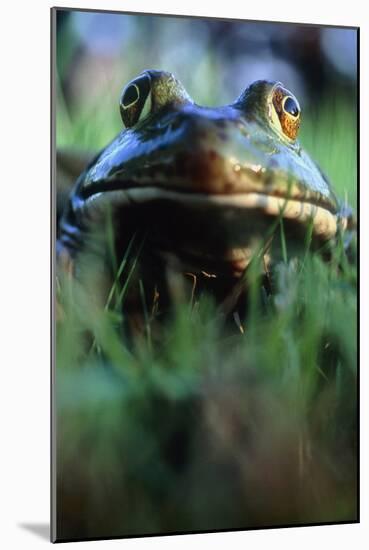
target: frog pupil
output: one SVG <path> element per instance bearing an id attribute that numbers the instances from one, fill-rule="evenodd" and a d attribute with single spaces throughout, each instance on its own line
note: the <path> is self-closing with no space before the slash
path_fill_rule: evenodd
<path id="1" fill-rule="evenodd" d="M 288 113 L 294 117 L 297 117 L 299 113 L 299 109 L 295 100 L 291 97 L 287 97 L 284 103 L 284 111 Z"/>
<path id="2" fill-rule="evenodd" d="M 138 88 L 136 85 L 132 84 L 127 89 L 124 95 L 123 100 L 123 106 L 126 107 L 136 102 L 139 96 Z"/>

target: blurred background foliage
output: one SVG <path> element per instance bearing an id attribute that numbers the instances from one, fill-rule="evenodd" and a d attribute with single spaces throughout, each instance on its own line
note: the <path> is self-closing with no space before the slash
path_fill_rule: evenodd
<path id="1" fill-rule="evenodd" d="M 93 308 L 89 295 L 74 282 L 60 280 L 59 294 L 64 314 L 57 327 L 57 413 L 58 535 L 65 539 L 293 524 L 355 520 L 356 512 L 356 267 L 350 263 L 339 246 L 330 265 L 309 254 L 301 265 L 288 256 L 275 272 L 275 295 L 266 296 L 257 277 L 249 281 L 253 298 L 243 331 L 225 332 L 214 304 L 205 297 L 192 310 L 187 303 L 178 305 L 170 325 L 162 328 L 161 346 L 152 347 L 149 319 L 145 336 L 128 347 L 116 329 L 125 313 Z M 172 71 L 182 82 L 196 102 L 207 106 L 232 102 L 248 84 L 259 78 L 280 80 L 298 97 L 303 110 L 301 142 L 330 178 L 340 197 L 356 207 L 357 144 L 356 65 L 357 36 L 354 30 L 325 27 L 59 10 L 57 14 L 56 128 L 57 146 L 95 152 L 106 145 L 122 128 L 118 105 L 121 88 L 146 67 Z M 86 347 L 86 332 L 94 335 L 96 347 Z"/>

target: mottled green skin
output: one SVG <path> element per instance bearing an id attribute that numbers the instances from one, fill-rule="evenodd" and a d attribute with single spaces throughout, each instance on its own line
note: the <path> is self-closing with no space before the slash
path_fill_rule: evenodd
<path id="1" fill-rule="evenodd" d="M 255 187 L 268 193 L 304 197 L 335 211 L 338 206 L 337 200 L 329 183 L 318 167 L 301 148 L 298 142 L 293 143 L 276 130 L 268 117 L 267 97 L 275 82 L 258 81 L 246 90 L 232 105 L 215 108 L 209 108 L 196 105 L 182 91 L 181 85 L 177 82 L 177 94 L 181 101 L 175 102 L 172 87 L 170 104 L 161 106 L 160 110 L 133 128 L 123 130 L 111 144 L 100 154 L 80 181 L 76 193 L 85 196 L 98 191 L 102 191 L 115 183 L 120 188 L 142 185 L 152 185 L 154 180 L 157 186 L 181 188 L 185 190 L 214 193 L 233 192 L 246 192 Z M 215 181 L 211 182 L 206 178 L 214 178 L 212 167 L 197 161 L 203 154 L 206 160 L 210 151 L 216 160 L 218 173 Z M 193 159 L 193 171 L 188 174 L 172 169 L 183 156 L 189 165 Z M 224 178 L 223 185 L 218 181 L 236 165 L 241 166 L 236 177 Z M 262 167 L 259 173 L 255 172 L 254 166 Z M 232 187 L 228 185 L 226 179 L 231 179 Z M 202 174 L 196 173 L 197 168 Z"/>
<path id="2" fill-rule="evenodd" d="M 340 205 L 326 177 L 299 144 L 285 137 L 272 120 L 270 110 L 270 98 L 275 82 L 257 81 L 244 91 L 233 104 L 215 108 L 203 107 L 195 104 L 180 83 L 171 74 L 160 71 L 145 71 L 151 78 L 153 94 L 153 106 L 151 114 L 131 128 L 125 129 L 93 160 L 77 181 L 69 202 L 69 206 L 61 224 L 60 239 L 65 247 L 71 247 L 74 240 L 81 240 L 81 230 L 86 224 L 87 214 L 92 208 L 109 202 L 114 206 L 130 190 L 149 188 L 156 190 L 164 189 L 185 194 L 201 194 L 209 197 L 226 196 L 254 193 L 297 200 L 320 206 L 334 215 L 340 216 Z M 211 222 L 218 223 L 218 213 Z M 227 227 L 223 226 L 222 232 L 227 234 Z M 244 234 L 250 229 L 245 224 Z M 202 211 L 199 216 L 207 216 Z"/>

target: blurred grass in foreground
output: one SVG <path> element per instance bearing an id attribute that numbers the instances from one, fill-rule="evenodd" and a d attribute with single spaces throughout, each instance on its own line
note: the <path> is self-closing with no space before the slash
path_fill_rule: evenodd
<path id="1" fill-rule="evenodd" d="M 294 260 L 279 264 L 274 275 L 275 292 L 267 297 L 255 270 L 249 272 L 251 302 L 243 332 L 226 330 L 213 303 L 204 295 L 192 310 L 187 303 L 178 305 L 169 324 L 161 327 L 160 337 L 154 347 L 147 332 L 129 348 L 117 330 L 123 318 L 118 312 L 95 308 L 89 295 L 75 283 L 64 284 L 59 297 L 66 315 L 57 330 L 58 533 L 61 538 L 99 537 L 193 530 L 204 530 L 354 520 L 356 513 L 356 269 L 346 261 L 343 251 L 337 250 L 332 263 L 327 266 L 318 256 L 308 255 L 303 262 Z M 86 330 L 94 336 L 97 345 L 93 353 L 85 339 Z"/>

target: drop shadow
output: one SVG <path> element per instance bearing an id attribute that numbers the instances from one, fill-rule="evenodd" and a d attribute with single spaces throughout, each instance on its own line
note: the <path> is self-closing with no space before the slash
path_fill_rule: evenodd
<path id="1" fill-rule="evenodd" d="M 46 523 L 21 523 L 17 525 L 22 528 L 31 532 L 41 538 L 45 540 L 50 541 L 50 525 Z"/>

